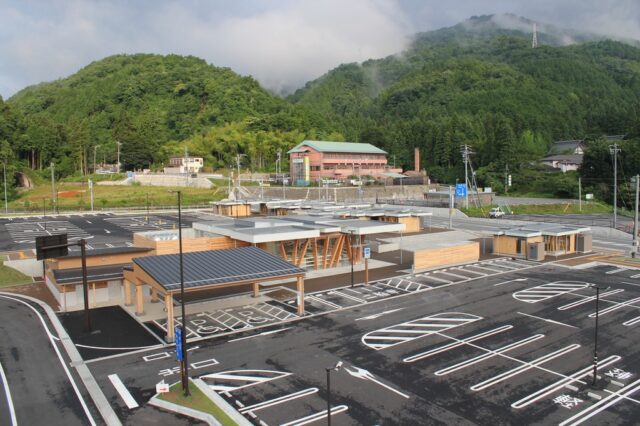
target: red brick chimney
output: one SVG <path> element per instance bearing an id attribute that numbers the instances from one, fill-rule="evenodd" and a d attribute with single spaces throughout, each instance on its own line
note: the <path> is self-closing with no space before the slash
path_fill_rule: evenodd
<path id="1" fill-rule="evenodd" d="M 420 171 L 420 152 L 418 147 L 415 147 L 414 150 L 414 169 L 416 173 L 419 173 Z"/>

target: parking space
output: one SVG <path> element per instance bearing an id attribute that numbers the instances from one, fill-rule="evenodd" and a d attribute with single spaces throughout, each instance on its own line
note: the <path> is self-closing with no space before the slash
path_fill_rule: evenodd
<path id="1" fill-rule="evenodd" d="M 178 220 L 168 216 L 161 217 L 153 215 L 146 216 L 143 215 L 139 216 L 132 216 L 112 217 L 105 220 L 131 233 L 140 232 L 160 230 L 177 229 Z M 187 222 L 183 222 L 182 227 L 185 228 L 190 226 Z"/>
<path id="2" fill-rule="evenodd" d="M 207 331 L 238 330 L 241 334 L 210 340 L 200 340 L 189 345 L 191 374 L 202 379 L 255 425 L 326 423 L 327 411 L 326 368 L 342 361 L 342 370 L 330 372 L 332 381 L 331 410 L 335 424 L 423 424 L 426 417 L 441 424 L 633 424 L 640 411 L 639 349 L 636 344 L 640 331 L 640 286 L 623 271 L 610 274 L 611 269 L 577 269 L 509 260 L 499 260 L 381 280 L 366 286 L 347 287 L 313 294 L 312 301 L 327 315 L 313 316 L 294 324 L 251 331 L 255 325 L 278 323 L 277 317 L 292 315 L 285 303 L 273 302 L 239 312 L 222 311 L 190 318 L 192 331 L 202 337 Z M 127 371 L 151 387 L 153 377 L 174 382 L 179 379 L 171 351 L 137 355 L 151 370 L 137 366 Z M 593 365 L 594 293 L 590 283 L 609 288 L 600 292 L 600 347 L 597 365 L 599 387 L 590 388 Z M 106 362 L 95 372 L 100 377 L 117 366 Z"/>

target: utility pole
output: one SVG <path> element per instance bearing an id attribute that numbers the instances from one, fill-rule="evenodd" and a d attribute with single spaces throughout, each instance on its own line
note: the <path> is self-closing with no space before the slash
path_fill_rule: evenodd
<path id="1" fill-rule="evenodd" d="M 238 186 L 238 197 L 240 194 L 239 187 L 241 186 L 240 171 L 241 159 L 247 155 L 245 154 L 236 154 L 237 175 L 238 183 L 237 188 Z"/>
<path id="2" fill-rule="evenodd" d="M 120 151 L 121 143 L 118 141 L 116 141 L 117 147 L 117 171 L 119 174 L 121 169 L 120 156 Z"/>
<path id="3" fill-rule="evenodd" d="M 280 173 L 281 175 L 281 156 L 282 152 L 280 149 L 277 151 L 276 170 L 276 178 Z"/>
<path id="4" fill-rule="evenodd" d="M 609 145 L 610 152 L 614 157 L 614 187 L 613 208 L 613 228 L 616 229 L 617 227 L 617 153 L 621 151 L 617 143 L 612 144 L 614 145 Z"/>
<path id="5" fill-rule="evenodd" d="M 468 208 L 468 169 L 469 155 L 473 153 L 472 152 L 470 146 L 466 144 L 465 144 L 461 146 L 461 151 L 465 167 L 465 188 L 467 189 L 465 192 L 465 208 L 469 209 Z"/>
<path id="6" fill-rule="evenodd" d="M 55 167 L 54 162 L 50 162 L 51 175 L 52 195 L 52 201 L 54 204 L 55 209 L 59 214 L 59 207 L 58 205 L 55 187 Z"/>
<path id="7" fill-rule="evenodd" d="M 578 178 L 579 192 L 579 212 L 581 212 L 582 208 L 582 199 L 581 182 L 581 177 Z"/>
<path id="8" fill-rule="evenodd" d="M 88 179 L 88 184 L 90 191 L 90 202 L 91 210 L 93 213 L 94 209 L 94 198 L 93 185 L 93 181 L 90 179 Z"/>
<path id="9" fill-rule="evenodd" d="M 454 205 L 453 198 L 453 187 L 451 186 L 449 186 L 449 229 L 452 229 L 452 218 Z"/>
<path id="10" fill-rule="evenodd" d="M 8 214 L 8 207 L 7 188 L 6 169 L 7 163 L 6 165 L 6 160 L 7 159 L 3 160 L 3 165 L 4 185 L 4 192 L 5 210 L 5 214 Z"/>
<path id="11" fill-rule="evenodd" d="M 638 249 L 638 230 L 639 232 L 638 223 L 639 197 L 640 193 L 640 175 L 635 175 L 635 207 L 634 224 L 633 233 L 634 231 L 633 240 L 633 247 L 631 255 L 635 259 Z"/>

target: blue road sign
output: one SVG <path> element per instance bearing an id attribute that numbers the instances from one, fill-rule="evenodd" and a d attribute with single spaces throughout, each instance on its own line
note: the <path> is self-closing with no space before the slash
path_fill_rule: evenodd
<path id="1" fill-rule="evenodd" d="M 456 184 L 455 191 L 455 197 L 458 198 L 465 198 L 467 194 L 467 188 L 465 184 Z"/>
<path id="2" fill-rule="evenodd" d="M 182 327 L 178 325 L 178 326 L 175 327 L 175 341 L 176 359 L 181 362 L 183 359 L 182 333 Z"/>
<path id="3" fill-rule="evenodd" d="M 369 259 L 371 256 L 371 251 L 370 247 L 364 247 L 363 250 L 363 255 L 365 259 Z"/>

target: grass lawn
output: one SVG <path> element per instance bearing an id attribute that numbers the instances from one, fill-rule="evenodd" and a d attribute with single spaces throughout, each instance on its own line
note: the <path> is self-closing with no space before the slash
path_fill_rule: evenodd
<path id="1" fill-rule="evenodd" d="M 510 206 L 514 214 L 552 214 L 556 215 L 567 214 L 594 214 L 611 213 L 612 209 L 610 206 L 594 202 L 589 204 L 583 203 L 581 211 L 578 204 L 555 204 L 533 205 L 518 205 Z M 472 207 L 468 209 L 459 209 L 470 217 L 488 217 L 489 210 L 493 207 L 497 207 L 496 204 L 491 206 L 483 207 L 483 209 Z M 504 217 L 508 218 L 508 215 Z"/>
<path id="2" fill-rule="evenodd" d="M 0 261 L 2 264 L 0 267 L 0 288 L 32 283 L 33 281 L 30 277 L 26 276 L 14 269 L 4 265 L 4 261 L 6 260 L 6 256 L 0 256 Z"/>
<path id="3" fill-rule="evenodd" d="M 208 189 L 198 188 L 181 188 L 145 186 L 110 186 L 94 185 L 94 209 L 99 210 L 105 208 L 132 207 L 145 207 L 148 198 L 151 210 L 156 206 L 177 206 L 177 195 L 168 191 L 175 190 L 181 190 L 183 195 L 183 205 L 203 205 L 223 198 L 225 194 L 217 188 Z M 86 183 L 62 183 L 57 185 L 59 208 L 63 210 L 90 210 L 90 192 Z M 22 193 L 19 198 L 9 203 L 9 209 L 28 210 L 36 212 L 43 212 L 43 198 L 48 213 L 52 210 L 51 193 L 51 187 L 47 185 L 41 185 Z"/>
<path id="4" fill-rule="evenodd" d="M 191 383 L 189 387 L 191 394 L 188 398 L 183 395 L 182 386 L 180 382 L 178 382 L 170 387 L 170 392 L 158 395 L 160 399 L 210 414 L 214 416 L 223 426 L 237 426 L 237 423 L 227 416 L 227 414 L 221 409 L 198 388 L 195 384 Z"/>

